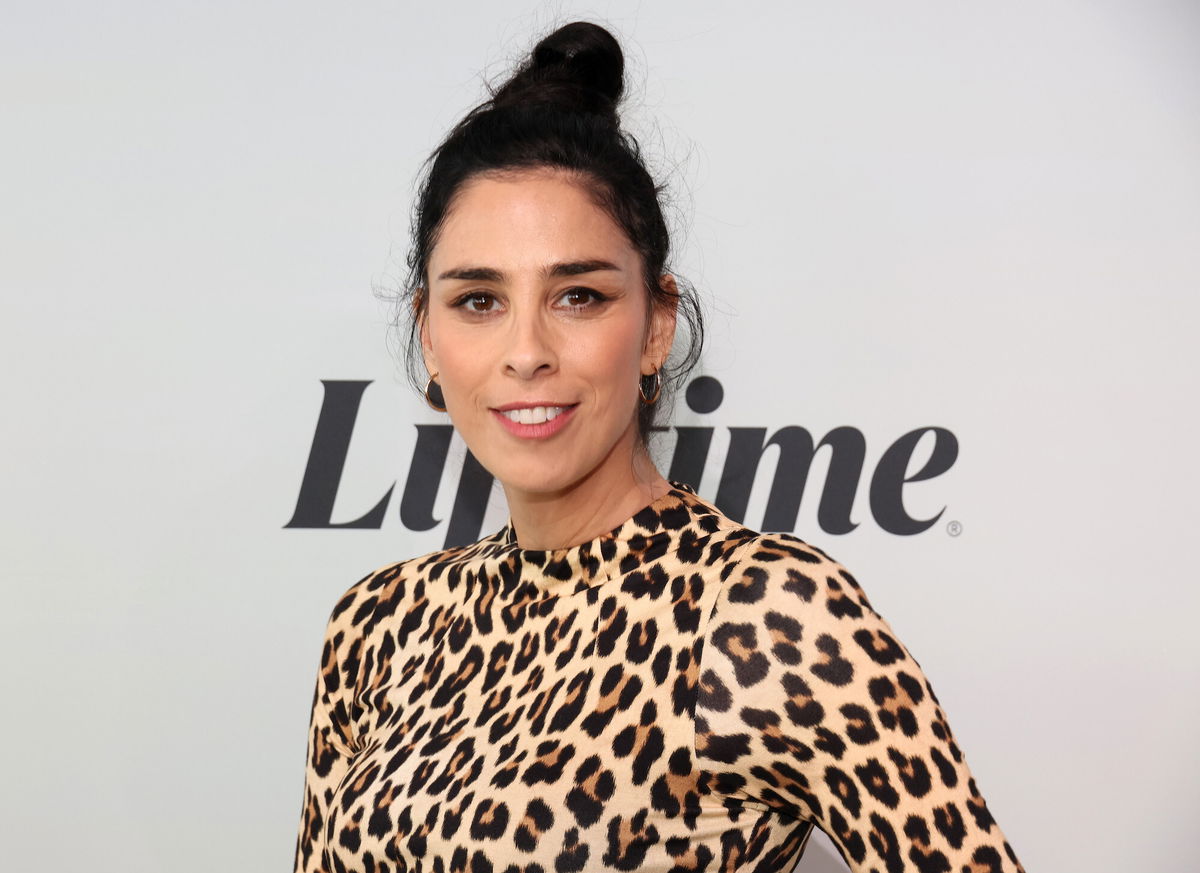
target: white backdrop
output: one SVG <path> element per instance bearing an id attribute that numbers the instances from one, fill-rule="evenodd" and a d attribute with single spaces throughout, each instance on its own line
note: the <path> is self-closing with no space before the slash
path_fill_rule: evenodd
<path id="1" fill-rule="evenodd" d="M 3 490 L 4 793 L 0 831 L 8 871 L 289 870 L 300 813 L 306 725 L 325 619 L 340 593 L 373 567 L 441 547 L 463 456 L 457 440 L 434 506 L 439 527 L 409 532 L 397 512 L 419 425 L 443 422 L 408 390 L 385 343 L 388 309 L 372 293 L 399 281 L 415 169 L 449 126 L 481 96 L 479 71 L 501 72 L 537 32 L 579 15 L 610 24 L 628 43 L 633 89 L 629 121 L 674 189 L 683 234 L 676 265 L 706 296 L 711 333 L 702 371 L 722 381 L 725 401 L 711 414 L 681 410 L 676 423 L 715 428 L 700 493 L 713 497 L 733 427 L 859 428 L 868 453 L 849 535 L 826 534 L 815 519 L 825 453 L 815 462 L 795 530 L 849 566 L 929 675 L 989 805 L 1029 871 L 1187 870 L 1200 865 L 1193 825 L 1200 807 L 1196 533 L 1200 275 L 1200 7 L 1191 2 L 909 3 L 576 3 L 46 2 L 7 5 L 0 24 L 0 234 Z M 288 529 L 322 401 L 322 380 L 367 380 L 333 518 L 354 520 L 397 485 L 379 529 Z M 907 511 L 938 522 L 919 535 L 888 534 L 871 516 L 867 490 L 878 457 L 902 433 L 936 425 L 956 435 L 960 454 L 945 474 L 906 486 Z M 761 523 L 774 462 L 766 453 L 745 521 Z M 816 839 L 798 869 L 841 870 L 833 847 Z M 499 499 L 488 510 L 487 533 L 505 520 Z"/>

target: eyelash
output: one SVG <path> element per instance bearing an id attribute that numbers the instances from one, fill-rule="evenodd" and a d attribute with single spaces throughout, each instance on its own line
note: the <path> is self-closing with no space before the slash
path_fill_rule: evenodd
<path id="1" fill-rule="evenodd" d="M 473 301 L 483 298 L 494 300 L 494 296 L 487 292 L 474 291 L 463 295 L 451 303 L 452 308 L 460 308 L 472 313 L 484 315 L 485 313 L 471 308 L 469 304 Z"/>
<path id="2" fill-rule="evenodd" d="M 470 313 L 478 315 L 486 315 L 490 310 L 475 310 L 470 305 L 472 301 L 484 299 L 495 302 L 495 296 L 489 292 L 483 291 L 471 291 L 454 300 L 451 304 L 453 308 L 460 308 Z M 566 289 L 558 296 L 564 297 L 570 294 L 578 294 L 582 293 L 590 296 L 592 302 L 583 304 L 568 304 L 567 308 L 571 310 L 581 310 L 607 301 L 609 297 L 594 289 L 579 286 Z"/>
<path id="3" fill-rule="evenodd" d="M 609 298 L 605 295 L 593 289 L 585 287 L 572 287 L 564 291 L 560 298 L 570 294 L 583 293 L 590 296 L 592 305 L 600 304 L 606 302 Z M 570 308 L 575 309 L 579 309 L 584 308 L 587 304 L 582 305 L 571 305 Z"/>

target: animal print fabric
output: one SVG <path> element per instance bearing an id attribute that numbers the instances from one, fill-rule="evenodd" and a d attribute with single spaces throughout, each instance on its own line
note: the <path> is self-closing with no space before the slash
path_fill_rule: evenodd
<path id="1" fill-rule="evenodd" d="M 572 548 L 544 552 L 518 548 L 510 525 L 480 542 L 383 567 L 349 588 L 329 618 L 312 710 L 301 825 L 295 852 L 295 873 L 450 873 L 569 873 L 573 871 L 792 871 L 814 826 L 824 830 L 855 873 L 996 873 L 1023 870 L 980 794 L 929 682 L 849 573 L 824 552 L 788 534 L 758 534 L 729 519 L 682 484 L 609 533 Z"/>

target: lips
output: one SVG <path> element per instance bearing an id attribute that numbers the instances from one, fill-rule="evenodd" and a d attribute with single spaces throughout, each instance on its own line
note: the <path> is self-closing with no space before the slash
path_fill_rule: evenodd
<path id="1" fill-rule="evenodd" d="M 513 435 L 524 438 L 540 438 L 549 436 L 561 430 L 571 418 L 578 404 L 564 404 L 551 401 L 537 401 L 512 403 L 490 409 L 499 422 Z"/>
<path id="2" fill-rule="evenodd" d="M 499 410 L 508 420 L 524 424 L 539 424 L 554 419 L 568 409 L 569 405 L 539 405 L 534 407 L 521 407 Z"/>

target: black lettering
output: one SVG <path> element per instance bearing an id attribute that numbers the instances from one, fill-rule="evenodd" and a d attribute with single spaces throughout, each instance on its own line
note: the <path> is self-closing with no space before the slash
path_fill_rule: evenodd
<path id="1" fill-rule="evenodd" d="M 799 426 L 786 426 L 764 442 L 766 428 L 730 428 L 731 442 L 715 502 L 720 509 L 735 520 L 743 523 L 756 473 L 763 453 L 769 446 L 778 446 L 779 454 L 762 525 L 764 531 L 791 531 L 795 529 L 800 505 L 815 451 L 827 445 L 831 453 L 829 468 L 818 508 L 818 523 L 826 533 L 845 534 L 858 527 L 851 519 L 854 499 L 865 460 L 865 439 L 861 431 L 849 426 L 834 427 L 816 447 L 809 432 Z"/>
<path id="2" fill-rule="evenodd" d="M 445 540 L 445 548 L 470 544 L 480 538 L 483 521 L 494 478 L 477 460 L 468 449 L 465 459 Z"/>
<path id="3" fill-rule="evenodd" d="M 767 428 L 731 427 L 729 448 L 714 503 L 733 520 L 744 523 L 756 475 L 764 453 L 773 446 L 779 450 L 761 527 L 764 532 L 794 530 L 815 453 L 827 445 L 830 449 L 828 470 L 821 493 L 816 521 L 824 532 L 838 535 L 851 532 L 859 525 L 851 519 L 855 497 L 864 469 L 866 448 L 863 433 L 851 426 L 835 427 L 816 446 L 808 429 L 786 425 L 767 438 Z M 293 516 L 284 528 L 380 528 L 395 487 L 394 481 L 373 508 L 354 520 L 334 523 L 332 516 L 362 398 L 371 380 L 322 380 L 324 394 Z M 869 488 L 871 512 L 881 528 L 895 535 L 913 535 L 929 529 L 944 514 L 945 506 L 929 519 L 914 519 L 904 507 L 904 485 L 940 476 L 956 463 L 959 442 L 952 432 L 942 427 L 923 427 L 904 434 L 885 451 L 874 471 Z M 415 531 L 431 530 L 443 522 L 432 514 L 449 454 L 454 429 L 449 424 L 417 424 L 417 439 L 400 502 L 399 515 L 404 528 Z M 465 455 L 445 538 L 446 549 L 478 540 L 495 479 L 468 450 Z M 679 426 L 667 478 L 698 488 L 708 461 L 714 431 L 713 427 Z M 724 388 L 717 379 L 703 375 L 690 382 L 685 397 L 691 411 L 703 415 L 715 411 L 723 401 Z M 918 445 L 927 432 L 934 439 L 931 455 L 916 473 L 907 472 Z"/>
<path id="4" fill-rule="evenodd" d="M 711 444 L 713 428 L 705 427 L 681 426 L 675 428 L 678 438 L 673 453 L 668 475 L 668 479 L 689 485 L 694 489 L 698 489 L 703 474 Z"/>
<path id="5" fill-rule="evenodd" d="M 431 529 L 441 522 L 433 516 L 433 508 L 444 470 L 453 431 L 452 425 L 428 425 L 416 424 L 417 440 L 400 504 L 400 518 L 404 527 L 413 531 L 423 531 Z"/>
<path id="6" fill-rule="evenodd" d="M 394 482 L 374 508 L 354 521 L 336 523 L 332 521 L 332 514 L 363 392 L 372 380 L 322 380 L 324 395 L 294 513 L 284 528 L 341 528 L 380 529 L 394 486 Z"/>
<path id="7" fill-rule="evenodd" d="M 667 479 L 684 483 L 698 491 L 711 446 L 713 427 L 678 426 L 676 430 L 678 435 Z M 690 383 L 685 393 L 686 404 L 694 413 L 705 414 L 715 411 L 723 400 L 724 389 L 719 380 L 709 376 L 699 376 Z"/>
<path id="8" fill-rule="evenodd" d="M 933 478 L 947 471 L 955 462 L 958 452 L 958 440 L 951 431 L 940 427 L 928 427 L 914 430 L 900 437 L 885 451 L 876 468 L 870 487 L 870 503 L 872 512 L 879 526 L 890 533 L 901 535 L 911 535 L 923 532 L 935 523 L 945 510 L 945 506 L 932 518 L 922 521 L 911 517 L 905 509 L 903 501 L 903 486 L 908 483 Z M 926 432 L 933 432 L 935 440 L 932 453 L 922 468 L 911 476 L 907 476 L 907 469 L 917 445 Z"/>

